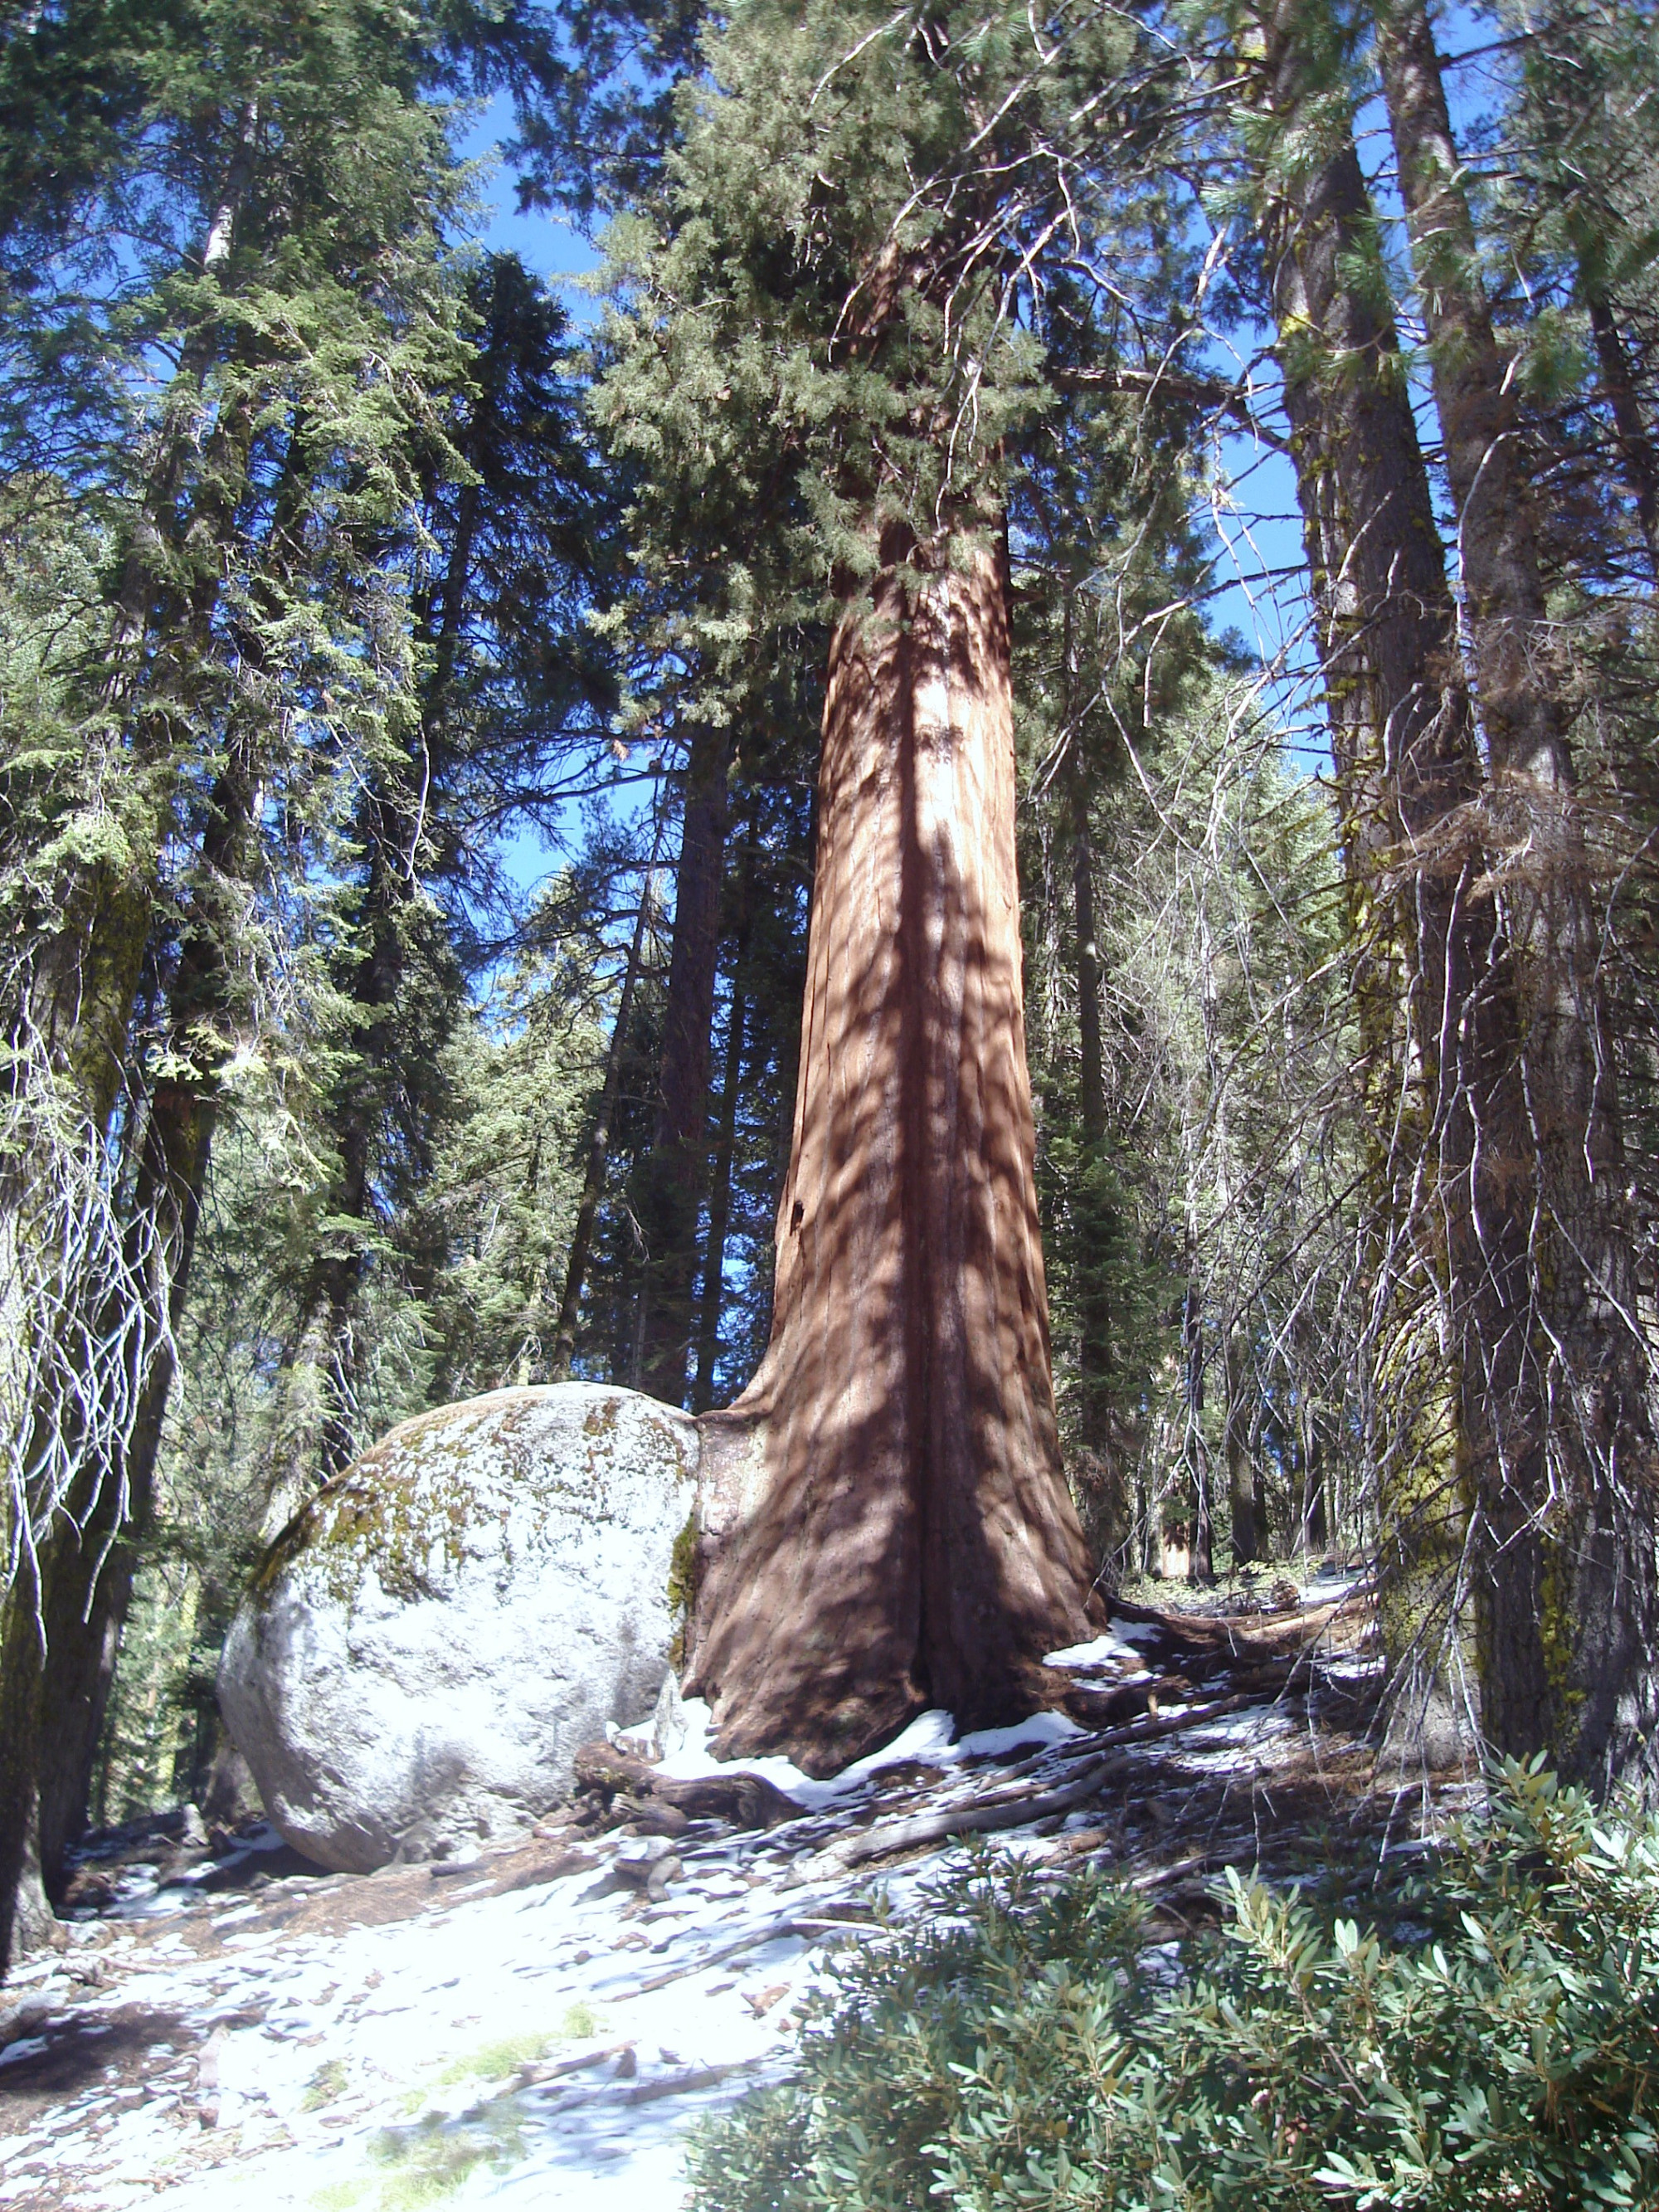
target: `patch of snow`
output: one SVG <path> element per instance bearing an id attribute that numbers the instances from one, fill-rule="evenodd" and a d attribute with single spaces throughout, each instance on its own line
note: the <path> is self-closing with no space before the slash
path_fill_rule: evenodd
<path id="1" fill-rule="evenodd" d="M 960 1756 L 960 1747 L 955 1743 L 956 1728 L 954 1717 L 948 1710 L 934 1708 L 921 1712 L 888 1745 L 854 1763 L 836 1780 L 842 1784 L 860 1782 L 878 1773 L 883 1767 L 913 1759 L 926 1763 L 947 1765 Z"/>
<path id="2" fill-rule="evenodd" d="M 1072 1668 L 1089 1668 L 1112 1662 L 1123 1658 L 1139 1658 L 1136 1646 L 1109 1631 L 1091 1642 L 1075 1645 L 1046 1655 L 1044 1665 Z"/>
<path id="3" fill-rule="evenodd" d="M 1298 1604 L 1304 1607 L 1317 1607 L 1340 1601 L 1361 1587 L 1366 1577 L 1362 1574 L 1331 1573 L 1321 1569 L 1299 1595 Z"/>
<path id="4" fill-rule="evenodd" d="M 1164 1632 L 1157 1626 L 1151 1623 L 1137 1623 L 1114 1617 L 1109 1624 L 1110 1634 L 1133 1646 L 1158 1643 Z"/>
<path id="5" fill-rule="evenodd" d="M 1026 1746 L 1034 1749 L 1061 1742 L 1085 1733 L 1077 1723 L 1063 1713 L 1043 1711 L 1022 1722 L 1001 1728 L 976 1731 L 958 1740 L 957 1752 L 963 1756 L 993 1756 Z"/>
<path id="6" fill-rule="evenodd" d="M 682 1746 L 660 1762 L 659 1771 L 674 1779 L 694 1779 L 731 1771 L 737 1766 L 760 1775 L 811 1809 L 830 1801 L 837 1792 L 834 1783 L 815 1783 L 802 1773 L 789 1759 L 778 1755 L 767 1755 L 735 1761 L 720 1762 L 708 1746 L 713 1731 L 710 1711 L 705 1700 L 692 1698 L 683 1701 L 687 1732 Z"/>
<path id="7" fill-rule="evenodd" d="M 808 1812 L 821 1812 L 866 1787 L 883 1768 L 909 1759 L 941 1765 L 955 1762 L 970 1747 L 968 1740 L 954 1744 L 955 1719 L 948 1711 L 933 1708 L 917 1716 L 897 1737 L 828 1779 L 817 1780 L 806 1776 L 785 1757 L 769 1754 L 729 1762 L 719 1761 L 708 1746 L 713 1729 L 709 1709 L 705 1700 L 692 1698 L 683 1701 L 687 1732 L 684 1743 L 660 1762 L 659 1771 L 675 1779 L 691 1779 L 732 1771 L 735 1766 L 759 1774 L 793 1798 Z"/>

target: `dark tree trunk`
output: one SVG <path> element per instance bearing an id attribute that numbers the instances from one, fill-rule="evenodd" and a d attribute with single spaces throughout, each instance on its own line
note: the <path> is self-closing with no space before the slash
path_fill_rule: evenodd
<path id="1" fill-rule="evenodd" d="M 605 1077 L 588 1148 L 583 1185 L 568 1251 L 553 1349 L 551 1375 L 554 1381 L 568 1380 L 575 1347 L 582 1295 L 599 1207 L 603 1201 L 611 1136 L 622 1089 L 635 995 L 641 969 L 654 889 L 654 854 L 653 866 L 647 869 L 606 1057 Z"/>
<path id="2" fill-rule="evenodd" d="M 40 1696 L 39 1856 L 48 1894 L 56 1899 L 64 1877 L 66 1853 L 85 1831 L 94 1765 L 141 1548 L 153 1522 L 156 1471 L 173 1370 L 173 1356 L 163 1349 L 150 1364 L 124 1467 L 104 1470 L 95 1504 L 78 1530 L 64 1526 L 52 1545 L 46 1583 L 46 1663 Z M 159 1084 L 151 1102 L 144 1165 L 134 1209 L 159 1230 L 154 1295 L 177 1323 L 187 1287 L 214 1118 L 213 1102 L 185 1081 Z"/>
<path id="3" fill-rule="evenodd" d="M 1645 421 L 1627 350 L 1612 305 L 1598 293 L 1589 301 L 1589 317 L 1605 396 L 1612 413 L 1620 461 L 1634 503 L 1651 567 L 1659 576 L 1659 459 Z"/>
<path id="4" fill-rule="evenodd" d="M 831 642 L 820 772 L 817 863 L 793 1155 L 781 1199 L 772 1344 L 756 1381 L 729 1412 L 706 1416 L 702 1574 L 693 1625 L 690 1686 L 711 1699 L 726 1754 L 785 1748 L 811 1772 L 829 1773 L 890 1736 L 927 1705 L 948 1706 L 963 1728 L 1009 1720 L 1044 1701 L 1043 1654 L 1085 1635 L 1091 1615 L 1089 1561 L 1061 1474 L 1053 1402 L 1023 1017 L 1006 548 L 981 542 L 919 547 L 900 526 L 887 527 L 873 586 L 848 604 Z"/>
<path id="5" fill-rule="evenodd" d="M 1263 15 L 1265 107 L 1279 129 L 1322 130 L 1324 154 L 1264 181 L 1264 228 L 1332 735 L 1365 1097 L 1374 1133 L 1376 1181 L 1371 1255 L 1376 1399 L 1382 1409 L 1379 1476 L 1382 1636 L 1397 1708 L 1448 1726 L 1472 1468 L 1486 1453 L 1491 1416 L 1469 1350 L 1510 1325 L 1502 1307 L 1525 1236 L 1508 1189 L 1497 1127 L 1511 1115 L 1513 1011 L 1489 896 L 1481 892 L 1480 764 L 1441 541 L 1382 270 L 1374 270 L 1376 222 L 1347 119 L 1319 78 L 1301 15 L 1289 0 Z M 1327 1537 L 1320 1440 L 1304 1419 L 1303 1541 L 1322 1545 Z"/>
<path id="6" fill-rule="evenodd" d="M 1071 771 L 1074 960 L 1079 1031 L 1079 1126 L 1082 1144 L 1075 1211 L 1080 1432 L 1085 1452 L 1085 1517 L 1090 1541 L 1103 1559 L 1109 1559 L 1126 1541 L 1130 1518 L 1118 1437 L 1112 1431 L 1112 1258 L 1117 1224 L 1110 1217 L 1107 1185 L 1107 1115 L 1101 1009 L 1102 975 L 1096 933 L 1093 845 L 1089 815 L 1087 776 L 1074 739 Z"/>
<path id="7" fill-rule="evenodd" d="M 693 1288 L 698 1258 L 698 1223 L 708 1170 L 710 1048 L 718 962 L 721 885 L 728 814 L 729 732 L 702 724 L 694 735 L 687 769 L 681 851 L 678 875 L 655 1133 L 642 1173 L 638 1212 L 647 1254 L 640 1368 L 643 1389 L 675 1406 L 684 1404 L 694 1322 Z"/>
<path id="8" fill-rule="evenodd" d="M 253 794 L 250 764 L 234 751 L 212 794 L 194 896 L 168 997 L 165 1051 L 170 1072 L 158 1079 L 150 1097 L 133 1200 L 134 1273 L 143 1270 L 154 1316 L 146 1340 L 161 1346 L 149 1361 L 131 1433 L 118 1462 L 88 1469 L 95 1494 L 82 1514 L 65 1519 L 52 1540 L 43 1588 L 46 1661 L 40 1696 L 39 1855 L 48 1895 L 57 1896 L 68 1850 L 84 1831 L 94 1763 L 140 1548 L 152 1524 L 156 1473 L 174 1366 L 171 1342 L 187 1292 L 216 1111 L 234 915 L 225 888 L 245 879 Z"/>
<path id="9" fill-rule="evenodd" d="M 1227 1468 L 1232 1563 L 1234 1570 L 1253 1564 L 1258 1557 L 1259 1540 L 1256 1516 L 1257 1480 L 1252 1455 L 1252 1395 L 1249 1392 L 1248 1341 L 1243 1329 L 1236 1324 L 1227 1331 L 1225 1340 L 1225 1375 L 1227 1395 L 1224 1444 Z"/>
<path id="10" fill-rule="evenodd" d="M 715 1373 L 720 1350 L 720 1331 L 724 1302 L 724 1269 L 729 1224 L 738 1105 L 746 1038 L 746 963 L 751 928 L 756 843 L 754 813 L 751 807 L 744 840 L 735 918 L 731 993 L 720 1094 L 710 1178 L 708 1214 L 698 1324 L 697 1356 L 692 1409 L 701 1414 L 714 1404 Z"/>
<path id="11" fill-rule="evenodd" d="M 0 1971 L 42 1933 L 46 1889 L 56 1887 L 65 1848 L 83 1826 L 95 1751 L 132 1578 L 132 1540 L 148 1516 L 172 1366 L 165 1348 L 151 1358 L 162 1311 L 176 1315 L 175 1267 L 187 1274 L 201 1182 L 191 1152 L 204 1169 L 212 1106 L 202 1097 L 186 1103 L 189 1082 L 165 1078 L 153 1095 L 134 1199 L 134 1253 L 147 1228 L 156 1232 L 144 1255 L 153 1322 L 131 1339 L 132 1358 L 148 1361 L 134 1419 L 123 1441 L 82 1452 L 83 1474 L 39 1549 L 38 1571 L 0 1603 Z M 136 765 L 156 769 L 177 739 L 173 717 L 149 692 L 190 670 L 196 653 L 205 651 L 222 574 L 217 558 L 198 559 L 194 583 L 185 583 L 172 635 L 151 643 L 164 583 L 178 568 L 181 547 L 216 546 L 231 521 L 252 430 L 251 399 L 229 405 L 214 426 L 187 529 L 178 513 L 192 464 L 202 461 L 202 386 L 224 334 L 210 306 L 186 338 L 162 415 L 157 448 L 114 598 L 104 696 L 108 709 L 129 726 Z M 151 851 L 121 880 L 103 867 L 67 890 L 62 903 L 72 926 L 50 940 L 40 983 L 56 1005 L 53 1046 L 94 1131 L 107 1131 L 125 1065 L 144 949 L 160 893 L 159 856 Z M 236 223 L 251 181 L 259 112 L 252 101 L 244 108 L 224 189 L 201 254 L 202 273 L 227 283 Z M 211 871 L 246 822 L 246 791 L 234 757 L 213 796 L 203 852 Z M 181 974 L 215 952 L 192 939 L 181 958 Z M 198 1043 L 186 1024 L 175 1032 L 186 1062 Z"/>
<path id="12" fill-rule="evenodd" d="M 374 1183 L 384 1157 L 386 1129 L 412 1053 L 403 1027 L 411 910 L 416 904 L 417 829 L 402 792 L 377 775 L 365 789 L 355 826 L 368 860 L 359 922 L 366 944 L 349 980 L 356 1011 L 349 1039 L 350 1070 L 333 1097 L 331 1114 L 338 1170 L 329 1199 L 328 1244 L 314 1261 L 304 1301 L 312 1318 L 304 1339 L 311 1374 L 300 1395 L 311 1418 L 302 1427 L 298 1462 L 290 1456 L 284 1481 L 301 1494 L 343 1470 L 364 1444 L 359 1411 L 362 1367 L 362 1303 L 374 1231 Z"/>
<path id="13" fill-rule="evenodd" d="M 1300 1539 L 1304 1549 L 1323 1552 L 1330 1534 L 1327 1477 L 1327 1441 L 1325 1426 L 1316 1400 L 1306 1395 L 1300 1412 L 1299 1437 L 1302 1482 L 1299 1505 Z M 1423 1565 L 1414 1553 L 1406 1559 L 1406 1565 L 1420 1581 Z M 1392 1539 L 1395 1553 L 1404 1551 L 1399 1539 Z"/>
<path id="14" fill-rule="evenodd" d="M 1206 1584 L 1213 1580 L 1212 1528 L 1206 1453 L 1202 1430 L 1205 1401 L 1206 1352 L 1201 1294 L 1190 1273 L 1182 1310 L 1183 1395 L 1182 1462 L 1185 1471 L 1189 1530 L 1188 1576 L 1192 1583 Z M 1189 1271 L 1193 1256 L 1189 1237 L 1188 1254 Z"/>
<path id="15" fill-rule="evenodd" d="M 0 1603 L 0 1975 L 46 1942 L 54 1924 L 43 1881 L 39 1850 L 40 1697 L 42 1672 L 41 1623 L 46 1592 L 26 1566 Z M 49 1564 L 49 1549 L 40 1564 Z"/>
<path id="16" fill-rule="evenodd" d="M 1480 1389 L 1492 1410 L 1492 1446 L 1475 1471 L 1478 1509 L 1476 1602 L 1485 1729 L 1498 1748 L 1520 1755 L 1546 1747 L 1566 1778 L 1600 1788 L 1624 1778 L 1659 1786 L 1659 1588 L 1647 1349 L 1638 1328 L 1635 1259 L 1613 1049 L 1600 971 L 1601 930 L 1568 738 L 1569 716 L 1554 671 L 1528 463 L 1479 272 L 1476 241 L 1427 12 L 1403 3 L 1378 12 L 1378 53 L 1431 349 L 1434 394 L 1457 522 L 1480 712 L 1489 751 L 1492 833 L 1502 851 L 1498 911 L 1517 1001 L 1515 1037 L 1522 1108 L 1501 1134 L 1512 1212 L 1524 1212 L 1529 1234 L 1524 1256 L 1498 1258 L 1507 1330 L 1480 1343 Z"/>

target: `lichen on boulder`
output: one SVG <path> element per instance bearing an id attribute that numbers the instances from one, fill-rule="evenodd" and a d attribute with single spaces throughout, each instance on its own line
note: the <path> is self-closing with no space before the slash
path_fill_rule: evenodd
<path id="1" fill-rule="evenodd" d="M 649 1715 L 666 1674 L 678 1624 L 672 1589 L 676 1550 L 696 1496 L 699 1432 L 684 1414 L 638 1393 L 569 1383 L 501 1391 L 422 1416 L 397 1428 L 306 1504 L 262 1560 L 227 1639 L 217 1681 L 222 1711 L 278 1830 L 296 1848 L 324 1866 L 362 1873 L 393 1861 L 447 1856 L 519 1833 L 568 1790 L 577 1747 Z"/>

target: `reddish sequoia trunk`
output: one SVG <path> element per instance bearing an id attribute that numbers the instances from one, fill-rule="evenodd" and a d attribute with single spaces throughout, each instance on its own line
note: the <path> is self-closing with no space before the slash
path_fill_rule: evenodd
<path id="1" fill-rule="evenodd" d="M 1012 1719 L 1043 1701 L 1042 1655 L 1085 1635 L 1091 1613 L 1090 1562 L 1060 1473 L 1034 1178 L 1034 1136 L 1024 1039 L 1005 554 L 943 543 L 924 550 L 890 526 L 873 592 L 848 605 L 831 643 L 819 788 L 819 834 L 793 1153 L 781 1200 L 772 1344 L 754 1383 L 729 1412 L 705 1418 L 704 1555 L 688 1686 L 711 1698 L 727 1755 L 785 1747 L 811 1773 L 830 1772 L 887 1738 L 927 1705 L 949 1706 L 964 1728 Z"/>

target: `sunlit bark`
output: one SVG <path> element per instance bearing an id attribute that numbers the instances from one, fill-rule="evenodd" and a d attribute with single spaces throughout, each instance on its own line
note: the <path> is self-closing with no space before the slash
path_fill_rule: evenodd
<path id="1" fill-rule="evenodd" d="M 1088 1632 L 1091 1569 L 1060 1466 L 1034 1176 L 1034 1136 L 1024 1036 L 1005 548 L 958 536 L 922 548 L 896 526 L 885 532 L 874 586 L 848 600 L 831 645 L 820 776 L 817 852 L 793 1154 L 779 1211 L 773 1340 L 756 1382 L 732 1409 L 704 1419 L 708 1477 L 690 1685 L 711 1698 L 728 1753 L 786 1747 L 811 1771 L 830 1772 L 892 1734 L 922 1706 L 945 1705 L 967 1727 L 1011 1719 L 1043 1700 L 1042 1655 Z"/>

